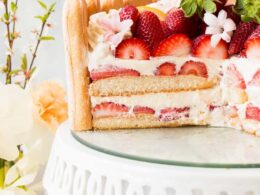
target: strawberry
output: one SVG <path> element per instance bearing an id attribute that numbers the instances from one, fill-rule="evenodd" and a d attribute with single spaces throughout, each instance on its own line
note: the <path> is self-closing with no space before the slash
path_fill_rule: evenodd
<path id="1" fill-rule="evenodd" d="M 150 49 L 152 49 L 158 45 L 164 38 L 164 35 L 159 18 L 152 12 L 148 11 L 145 11 L 141 13 L 136 23 L 136 28 L 135 37 L 145 41 L 148 45 Z"/>
<path id="2" fill-rule="evenodd" d="M 246 41 L 244 46 L 245 48 L 246 54 L 248 58 L 256 59 L 260 60 L 260 25 L 257 26 L 257 27 L 252 33 Z"/>
<path id="3" fill-rule="evenodd" d="M 228 66 L 225 74 L 225 79 L 224 81 L 227 86 L 232 87 L 243 89 L 246 89 L 246 84 L 244 79 L 234 64 L 230 64 L 232 65 Z"/>
<path id="4" fill-rule="evenodd" d="M 129 5 L 128 5 L 124 7 L 120 10 L 119 14 L 120 16 L 120 21 L 121 21 L 125 20 L 130 19 L 134 22 L 136 22 L 136 20 L 137 20 L 139 16 L 139 12 L 137 8 L 133 6 Z"/>
<path id="5" fill-rule="evenodd" d="M 170 11 L 166 17 L 165 21 L 169 29 L 170 29 L 175 33 L 184 33 L 186 32 L 186 28 L 187 18 L 186 19 L 184 13 L 182 9 L 174 9 Z"/>
<path id="6" fill-rule="evenodd" d="M 244 46 L 244 44 L 247 39 L 251 33 L 252 33 L 255 28 L 255 23 L 253 22 L 240 22 L 236 30 L 233 35 L 229 46 L 228 53 L 231 55 L 237 54 L 237 53 L 241 52 Z"/>
<path id="7" fill-rule="evenodd" d="M 252 120 L 259 121 L 260 123 L 260 108 L 255 106 L 251 103 L 249 104 L 248 105 L 246 109 L 246 119 L 250 119 Z"/>
<path id="8" fill-rule="evenodd" d="M 176 75 L 176 65 L 172 63 L 168 62 L 164 62 L 166 63 L 161 64 L 157 69 L 155 72 L 155 75 L 160 76 L 172 76 Z"/>
<path id="9" fill-rule="evenodd" d="M 216 47 L 212 47 L 211 44 L 211 36 L 209 35 L 201 35 L 194 40 L 192 50 L 192 55 L 196 57 L 208 58 L 215 59 L 224 59 L 228 58 L 228 46 L 226 42 L 222 40 L 220 41 Z"/>
<path id="10" fill-rule="evenodd" d="M 131 19 L 133 22 L 133 26 L 132 24 L 131 31 L 134 32 L 135 32 L 136 28 L 135 22 L 136 22 L 139 16 L 139 12 L 137 8 L 133 6 L 129 5 L 128 5 L 124 7 L 120 10 L 119 14 L 120 16 L 120 21 L 127 20 L 127 19 Z"/>
<path id="11" fill-rule="evenodd" d="M 180 75 L 195 75 L 200 77 L 204 77 L 207 78 L 208 76 L 207 68 L 205 64 L 201 62 L 198 62 L 190 60 L 190 61 L 185 62 L 182 66 L 179 72 Z"/>
<path id="12" fill-rule="evenodd" d="M 122 76 L 140 76 L 140 73 L 138 71 L 130 69 L 122 68 L 120 68 L 116 66 L 108 66 L 103 68 L 91 71 L 91 77 L 93 81 L 107 78 L 111 77 Z"/>
<path id="13" fill-rule="evenodd" d="M 260 87 L 260 69 L 258 69 L 256 73 L 254 75 L 252 79 L 248 84 L 248 85 L 253 86 L 255 86 Z"/>
<path id="14" fill-rule="evenodd" d="M 128 107 L 122 104 L 118 104 L 111 102 L 103 102 L 95 106 L 92 110 L 94 117 L 111 117 L 123 115 L 128 113 L 129 109 Z"/>
<path id="15" fill-rule="evenodd" d="M 167 108 L 163 109 L 160 111 L 160 115 L 159 117 L 161 121 L 168 121 L 177 120 L 182 118 L 186 118 L 189 117 L 189 113 L 190 109 L 189 107 L 177 108 L 173 107 L 175 108 Z"/>
<path id="16" fill-rule="evenodd" d="M 134 114 L 151 114 L 151 115 L 155 114 L 155 110 L 149 107 L 139 106 L 135 106 L 133 110 Z"/>
<path id="17" fill-rule="evenodd" d="M 184 34 L 175 34 L 171 36 L 162 41 L 158 46 L 153 52 L 153 55 L 157 57 L 164 56 L 175 56 L 179 57 L 186 56 L 190 53 L 192 45 L 192 42 L 188 36 Z"/>
<path id="18" fill-rule="evenodd" d="M 175 32 L 168 28 L 168 27 L 165 21 L 161 21 L 161 26 L 164 33 L 165 38 L 166 38 L 172 35 L 173 34 L 175 34 L 173 33 Z"/>
<path id="19" fill-rule="evenodd" d="M 148 45 L 143 41 L 139 39 L 135 38 L 128 38 L 130 39 L 123 40 L 117 47 L 115 51 L 115 56 L 116 58 L 127 59 L 144 60 L 148 60 L 150 56 L 150 51 Z"/>

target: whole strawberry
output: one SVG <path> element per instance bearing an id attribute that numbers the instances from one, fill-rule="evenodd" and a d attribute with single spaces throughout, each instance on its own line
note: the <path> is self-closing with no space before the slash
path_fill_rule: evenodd
<path id="1" fill-rule="evenodd" d="M 163 31 L 161 25 L 159 18 L 153 13 L 149 11 L 146 11 L 141 13 L 136 23 L 136 28 L 135 37 L 136 37 L 146 42 L 150 48 L 151 49 L 155 48 L 164 38 L 165 36 Z"/>
<path id="2" fill-rule="evenodd" d="M 182 9 L 172 9 L 168 14 L 165 21 L 169 29 L 170 29 L 176 33 L 185 33 L 186 31 L 187 17 L 186 19 L 184 13 Z"/>
<path id="3" fill-rule="evenodd" d="M 229 47 L 228 51 L 230 56 L 231 55 L 238 54 L 243 49 L 245 41 L 246 41 L 249 36 L 253 31 L 255 29 L 256 25 L 254 22 L 240 22 L 233 36 L 232 37 Z"/>
<path id="4" fill-rule="evenodd" d="M 135 23 L 137 20 L 139 16 L 139 12 L 137 8 L 133 6 L 129 5 L 128 5 L 124 7 L 120 10 L 119 14 L 120 16 L 120 21 L 127 20 L 127 19 L 131 19 L 133 22 L 132 28 L 131 29 L 133 33 L 135 30 Z"/>

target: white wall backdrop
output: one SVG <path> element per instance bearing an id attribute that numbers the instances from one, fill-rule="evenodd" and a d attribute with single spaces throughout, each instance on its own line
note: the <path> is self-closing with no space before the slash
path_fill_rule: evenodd
<path id="1" fill-rule="evenodd" d="M 34 79 L 36 82 L 48 79 L 55 79 L 62 80 L 65 84 L 65 57 L 63 44 L 62 27 L 62 8 L 64 1 L 58 0 L 57 1 L 55 12 L 50 19 L 50 23 L 53 24 L 53 28 L 47 29 L 47 33 L 55 37 L 55 41 L 46 42 L 42 42 L 39 48 L 37 58 L 35 64 L 38 68 L 38 72 L 36 77 Z M 33 34 L 31 31 L 36 28 L 40 28 L 40 21 L 33 16 L 43 13 L 42 8 L 38 5 L 37 0 L 18 0 L 18 5 L 19 7 L 17 15 L 18 15 L 17 31 L 21 33 L 21 38 L 16 40 L 14 47 L 14 50 L 16 54 L 15 63 L 19 65 L 20 61 L 19 56 L 31 45 L 35 45 L 35 42 Z M 5 52 L 5 47 L 4 38 L 5 26 L 0 24 L 0 64 L 4 64 Z M 49 5 L 56 0 L 41 0 Z M 3 11 L 0 7 L 1 16 Z M 29 52 L 26 53 L 30 54 Z"/>

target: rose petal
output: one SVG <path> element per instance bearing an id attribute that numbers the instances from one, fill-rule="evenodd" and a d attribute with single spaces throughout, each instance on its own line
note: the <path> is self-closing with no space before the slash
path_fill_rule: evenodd
<path id="1" fill-rule="evenodd" d="M 221 39 L 221 35 L 219 34 L 215 34 L 217 35 L 212 35 L 211 38 L 211 46 L 215 48 L 218 44 Z"/>
<path id="2" fill-rule="evenodd" d="M 210 26 L 206 28 L 206 30 L 205 34 L 212 34 L 212 35 L 221 33 L 221 29 L 216 27 L 212 27 Z"/>
<path id="3" fill-rule="evenodd" d="M 204 15 L 204 19 L 203 17 L 205 23 L 209 26 L 217 27 L 218 25 L 218 21 L 217 17 L 213 14 L 209 13 L 205 13 Z"/>

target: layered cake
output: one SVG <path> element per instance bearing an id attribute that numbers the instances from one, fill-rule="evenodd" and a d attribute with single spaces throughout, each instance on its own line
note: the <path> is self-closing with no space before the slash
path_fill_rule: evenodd
<path id="1" fill-rule="evenodd" d="M 256 1 L 241 8 L 236 1 L 216 1 L 210 0 L 205 3 L 184 0 L 136 1 L 81 1 L 67 0 L 65 8 L 65 34 L 66 46 L 68 53 L 71 98 L 71 115 L 73 122 L 73 130 L 86 130 L 97 129 L 108 130 L 132 128 L 150 128 L 173 127 L 191 125 L 198 125 L 228 127 L 244 130 L 253 134 L 260 135 L 260 27 L 259 22 L 260 4 Z M 254 8 L 254 13 L 247 10 Z"/>

